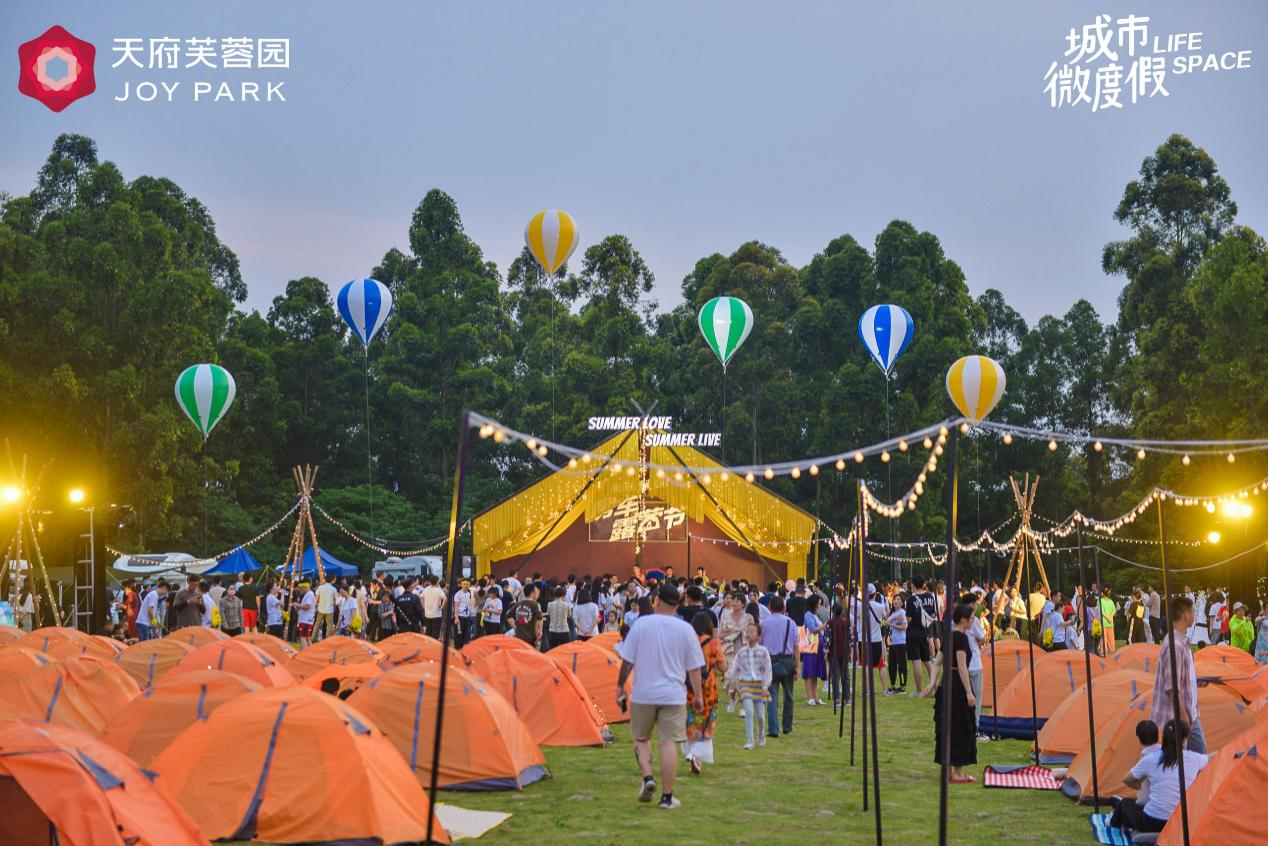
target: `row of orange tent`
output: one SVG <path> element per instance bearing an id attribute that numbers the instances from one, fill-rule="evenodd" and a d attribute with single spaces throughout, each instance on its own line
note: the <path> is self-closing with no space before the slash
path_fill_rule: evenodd
<path id="1" fill-rule="evenodd" d="M 330 815 L 357 796 L 383 795 L 383 801 L 339 817 L 361 832 L 384 840 L 421 839 L 416 826 L 426 826 L 425 798 L 414 794 L 429 782 L 440 686 L 440 642 L 422 635 L 402 634 L 376 645 L 335 636 L 299 652 L 277 638 L 255 633 L 231 639 L 212 629 L 192 628 L 127 647 L 69 629 L 45 630 L 15 636 L 0 626 L 0 721 L 74 732 L 83 749 L 101 745 L 156 773 L 206 837 L 281 841 L 331 839 Z M 601 745 L 607 738 L 604 704 L 616 714 L 614 691 L 620 663 L 613 650 L 599 644 L 572 644 L 547 656 L 512 638 L 483 638 L 463 652 L 451 650 L 446 681 L 446 713 L 439 783 L 449 789 L 493 789 L 525 786 L 547 774 L 539 745 Z M 292 797 L 281 784 L 312 784 L 300 776 L 345 759 L 338 769 L 367 770 L 355 757 L 363 754 L 379 763 L 385 743 L 396 750 L 400 768 L 378 766 L 377 781 L 315 803 L 312 816 L 299 819 L 286 806 L 314 806 L 312 796 Z M 258 773 L 249 767 L 224 768 L 214 756 L 228 747 L 285 750 L 263 760 Z M 54 801 L 52 783 L 25 793 L 50 826 L 59 827 L 57 816 L 34 797 Z M 129 775 L 102 780 L 85 764 L 101 793 Z M 294 753 L 316 736 L 324 739 L 319 753 Z M 143 834 L 137 842 L 204 842 L 174 835 L 151 841 Z M 341 698 L 316 692 L 332 679 Z M 271 714 L 276 720 L 267 732 L 258 715 Z M 353 830 L 339 830 L 339 839 L 352 839 Z M 400 828 L 414 826 L 412 837 L 403 837 Z"/>

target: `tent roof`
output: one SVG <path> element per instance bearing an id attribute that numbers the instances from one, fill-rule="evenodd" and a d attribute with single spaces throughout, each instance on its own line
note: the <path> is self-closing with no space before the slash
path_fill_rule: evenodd
<path id="1" fill-rule="evenodd" d="M 777 495 L 732 473 L 723 478 L 724 465 L 700 450 L 690 447 L 653 446 L 644 451 L 650 464 L 684 468 L 679 479 L 674 472 L 648 472 L 649 495 L 683 511 L 694 521 L 708 520 L 733 541 L 740 542 L 764 558 L 787 563 L 789 578 L 804 576 L 806 559 L 818 526 L 814 516 Z M 623 472 L 602 472 L 576 504 L 571 505 L 602 465 L 600 461 L 582 462 L 575 468 L 561 468 L 473 518 L 473 545 L 476 558 L 486 563 L 526 553 L 539 543 L 550 544 L 580 517 L 590 522 L 630 497 L 639 496 L 640 475 Z M 639 462 L 639 440 L 628 431 L 616 433 L 589 452 L 595 456 L 611 456 L 621 462 Z M 691 476 L 703 479 L 705 469 L 716 469 L 704 490 Z"/>
<path id="2" fill-rule="evenodd" d="M 356 577 L 360 571 L 354 566 L 341 561 L 332 556 L 328 551 L 324 550 L 321 553 L 322 566 L 325 573 L 343 577 Z M 316 574 L 316 564 L 314 548 L 309 546 L 302 555 L 302 575 Z"/>
<path id="3" fill-rule="evenodd" d="M 230 574 L 255 571 L 263 569 L 263 565 L 244 547 L 238 547 L 214 566 L 205 571 L 204 575 Z"/>

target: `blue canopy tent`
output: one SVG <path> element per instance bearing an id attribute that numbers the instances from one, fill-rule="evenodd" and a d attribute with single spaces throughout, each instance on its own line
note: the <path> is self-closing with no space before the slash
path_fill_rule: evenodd
<path id="1" fill-rule="evenodd" d="M 323 551 L 321 555 L 323 569 L 326 574 L 332 574 L 338 577 L 356 577 L 359 573 L 358 569 L 354 566 L 335 559 L 328 551 Z M 301 576 L 316 576 L 316 566 L 314 548 L 309 546 L 305 551 L 302 557 Z"/>
<path id="2" fill-rule="evenodd" d="M 213 567 L 205 571 L 204 575 L 236 574 L 235 573 L 251 572 L 263 569 L 263 565 L 244 547 L 238 547 Z"/>

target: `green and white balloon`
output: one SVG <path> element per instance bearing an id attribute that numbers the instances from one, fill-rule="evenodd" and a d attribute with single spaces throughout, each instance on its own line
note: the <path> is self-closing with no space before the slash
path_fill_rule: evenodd
<path id="1" fill-rule="evenodd" d="M 175 394 L 178 405 L 206 438 L 229 409 L 236 395 L 236 384 L 230 373 L 220 366 L 213 364 L 198 364 L 188 368 L 181 373 L 175 384 Z"/>
<path id="2" fill-rule="evenodd" d="M 702 308 L 698 317 L 699 327 L 708 345 L 718 357 L 725 369 L 729 361 L 748 336 L 752 328 L 754 319 L 751 308 L 743 301 L 735 297 L 724 296 L 711 299 Z"/>

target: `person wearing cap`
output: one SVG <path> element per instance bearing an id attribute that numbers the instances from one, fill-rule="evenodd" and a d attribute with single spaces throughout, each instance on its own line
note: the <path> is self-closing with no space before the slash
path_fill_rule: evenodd
<path id="1" fill-rule="evenodd" d="M 643 782 L 637 795 L 639 802 L 651 802 L 657 789 L 652 766 L 651 736 L 654 728 L 659 732 L 660 770 L 663 786 L 658 807 L 666 810 L 679 808 L 682 804 L 673 794 L 677 765 L 677 744 L 686 742 L 687 688 L 689 684 L 696 709 L 703 708 L 701 669 L 705 666 L 703 650 L 693 627 L 679 619 L 676 612 L 680 597 L 676 587 L 663 583 L 657 590 L 652 614 L 640 615 L 638 624 L 631 627 L 617 648 L 622 661 L 616 687 L 616 699 L 622 710 L 629 709 L 631 730 L 635 743 L 635 751 Z M 632 671 L 635 676 L 628 698 L 625 687 Z"/>
<path id="2" fill-rule="evenodd" d="M 1253 654 L 1253 645 L 1255 638 L 1255 628 L 1248 616 L 1246 607 L 1241 601 L 1233 603 L 1232 616 L 1229 621 L 1229 629 L 1230 643 L 1233 647 Z"/>

